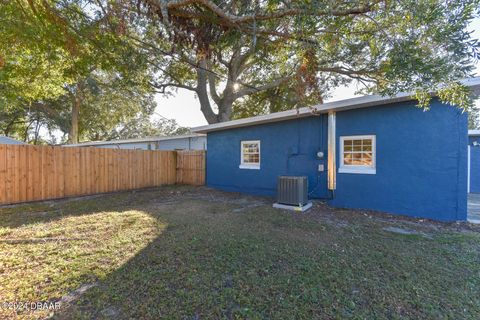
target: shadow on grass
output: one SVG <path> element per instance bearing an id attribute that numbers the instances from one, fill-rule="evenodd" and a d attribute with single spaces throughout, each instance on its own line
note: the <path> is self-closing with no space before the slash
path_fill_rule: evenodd
<path id="1" fill-rule="evenodd" d="M 0 228 L 15 228 L 29 224 L 44 223 L 50 222 L 71 216 L 78 216 L 107 211 L 133 209 L 146 203 L 151 201 L 152 198 L 157 198 L 164 199 L 172 196 L 177 198 L 190 188 L 183 186 L 179 188 L 175 186 L 166 186 L 159 188 L 151 188 L 140 190 L 120 192 L 69 198 L 43 201 L 12 205 L 0 206 Z"/>
<path id="2" fill-rule="evenodd" d="M 372 318 L 480 318 L 480 269 L 479 256 L 480 238 L 478 233 L 456 233 L 432 230 L 433 239 L 393 234 L 383 229 L 390 223 L 348 210 L 337 213 L 325 206 L 317 207 L 307 215 L 297 215 L 272 209 L 269 205 L 261 204 L 244 209 L 247 202 L 237 196 L 213 192 L 210 198 L 205 189 L 181 188 L 163 188 L 130 195 L 116 195 L 86 200 L 89 204 L 73 204 L 77 208 L 67 210 L 71 216 L 93 212 L 139 210 L 167 227 L 131 258 L 97 281 L 96 285 L 70 304 L 63 306 L 53 317 L 57 319 L 185 319 L 251 318 L 294 319 Z"/>
<path id="3" fill-rule="evenodd" d="M 480 279 L 476 276 L 480 270 L 478 251 L 480 244 L 480 235 L 437 232 L 434 239 L 393 234 L 383 230 L 386 223 L 348 211 L 344 216 L 354 216 L 345 223 L 329 222 L 325 217 L 339 217 L 324 206 L 308 215 L 298 215 L 275 210 L 264 204 L 240 212 L 238 203 L 217 194 L 219 202 L 192 199 L 147 207 L 151 215 L 166 222 L 168 226 L 164 232 L 130 260 L 89 291 L 76 303 L 58 313 L 56 317 L 60 319 L 95 318 L 136 319 L 202 319 L 263 318 L 282 319 L 379 318 L 478 318 L 480 314 Z"/>

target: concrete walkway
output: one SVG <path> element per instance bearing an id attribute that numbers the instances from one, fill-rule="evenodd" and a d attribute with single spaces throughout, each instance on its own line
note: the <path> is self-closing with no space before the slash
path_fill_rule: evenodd
<path id="1" fill-rule="evenodd" d="M 480 225 L 480 194 L 475 194 L 472 193 L 468 194 L 468 214 L 467 218 L 469 222 L 474 223 L 479 223 Z"/>

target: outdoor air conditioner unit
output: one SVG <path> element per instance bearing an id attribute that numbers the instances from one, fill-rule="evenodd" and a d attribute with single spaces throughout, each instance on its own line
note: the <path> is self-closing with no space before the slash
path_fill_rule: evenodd
<path id="1" fill-rule="evenodd" d="M 277 195 L 277 203 L 290 206 L 295 206 L 302 207 L 308 203 L 308 180 L 306 176 L 281 176 L 278 178 Z"/>

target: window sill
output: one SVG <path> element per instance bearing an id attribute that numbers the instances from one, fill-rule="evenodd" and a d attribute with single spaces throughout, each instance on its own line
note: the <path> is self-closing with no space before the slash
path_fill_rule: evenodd
<path id="1" fill-rule="evenodd" d="M 241 169 L 249 169 L 258 170 L 260 169 L 260 165 L 254 165 L 240 164 L 239 167 Z"/>
<path id="2" fill-rule="evenodd" d="M 376 168 L 370 168 L 354 167 L 348 168 L 350 167 L 341 167 L 338 169 L 338 173 L 343 173 L 362 174 L 376 174 Z"/>

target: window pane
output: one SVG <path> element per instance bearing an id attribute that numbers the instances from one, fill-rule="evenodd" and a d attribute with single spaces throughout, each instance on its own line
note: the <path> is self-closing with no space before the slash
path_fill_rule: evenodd
<path id="1" fill-rule="evenodd" d="M 350 153 L 345 153 L 344 156 L 344 164 L 349 165 L 351 165 L 352 158 L 352 154 Z"/>
<path id="2" fill-rule="evenodd" d="M 363 154 L 362 152 L 362 157 L 366 159 L 370 159 L 371 161 L 372 157 L 372 153 L 370 152 L 364 152 Z"/>
<path id="3" fill-rule="evenodd" d="M 362 153 L 362 159 L 361 157 L 362 163 L 362 165 L 369 166 L 371 166 L 373 162 L 372 161 L 372 154 L 370 153 Z"/>
<path id="4" fill-rule="evenodd" d="M 363 145 L 366 146 L 366 145 L 371 146 L 372 144 L 372 140 L 370 139 L 364 139 L 363 141 Z"/>
<path id="5" fill-rule="evenodd" d="M 353 140 L 353 145 L 356 146 L 361 146 L 362 144 L 362 140 Z"/>

